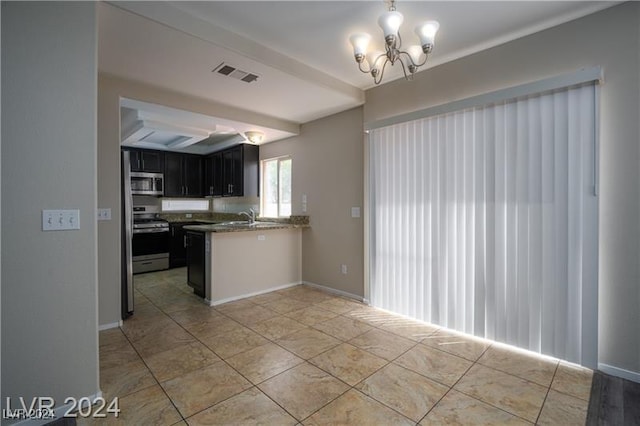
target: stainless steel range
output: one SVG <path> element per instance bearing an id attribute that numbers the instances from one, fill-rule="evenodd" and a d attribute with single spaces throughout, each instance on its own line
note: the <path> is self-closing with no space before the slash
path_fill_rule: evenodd
<path id="1" fill-rule="evenodd" d="M 133 274 L 169 269 L 169 247 L 170 243 L 169 228 L 169 223 L 162 219 L 158 218 L 159 208 L 156 206 L 133 206 L 132 256 Z"/>

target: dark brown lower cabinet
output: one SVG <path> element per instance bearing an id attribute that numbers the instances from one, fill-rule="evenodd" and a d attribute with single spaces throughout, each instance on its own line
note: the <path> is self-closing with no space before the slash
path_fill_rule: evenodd
<path id="1" fill-rule="evenodd" d="M 193 289 L 195 294 L 201 297 L 205 297 L 206 269 L 205 267 L 206 263 L 206 249 L 205 251 L 206 240 L 205 233 L 190 231 L 186 231 L 187 251 L 188 283 Z"/>

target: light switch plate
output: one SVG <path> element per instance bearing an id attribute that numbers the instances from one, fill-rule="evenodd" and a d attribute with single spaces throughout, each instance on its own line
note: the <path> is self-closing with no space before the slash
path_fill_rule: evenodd
<path id="1" fill-rule="evenodd" d="M 70 210 L 42 210 L 42 231 L 52 231 L 73 230 L 80 229 L 79 216 L 79 210 L 75 209 Z"/>
<path id="2" fill-rule="evenodd" d="M 361 216 L 360 211 L 360 207 L 352 207 L 351 210 L 351 217 L 354 218 L 358 218 Z"/>

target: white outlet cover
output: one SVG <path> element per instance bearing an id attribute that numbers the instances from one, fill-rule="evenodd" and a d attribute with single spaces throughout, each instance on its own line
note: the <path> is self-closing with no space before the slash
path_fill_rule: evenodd
<path id="1" fill-rule="evenodd" d="M 97 219 L 103 221 L 107 220 L 111 220 L 111 208 L 99 208 L 98 211 L 97 215 Z"/>
<path id="2" fill-rule="evenodd" d="M 360 207 L 352 207 L 351 210 L 351 217 L 354 218 L 359 218 L 361 215 L 360 211 Z"/>

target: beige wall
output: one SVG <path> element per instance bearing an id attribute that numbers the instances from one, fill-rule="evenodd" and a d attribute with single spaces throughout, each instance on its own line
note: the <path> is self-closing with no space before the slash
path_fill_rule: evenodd
<path id="1" fill-rule="evenodd" d="M 279 229 L 271 230 L 218 233 L 208 233 L 206 237 L 210 239 L 210 270 L 208 275 L 211 281 L 211 292 L 207 291 L 208 299 L 215 304 L 218 304 L 290 285 L 299 284 L 301 280 L 301 229 Z"/>
<path id="2" fill-rule="evenodd" d="M 445 103 L 502 88 L 594 66 L 603 66 L 605 83 L 601 87 L 600 168 L 600 198 L 599 327 L 599 363 L 640 374 L 640 261 L 640 195 L 637 187 L 640 180 L 639 153 L 640 142 L 639 52 L 640 4 L 630 2 L 586 17 L 420 73 L 413 82 L 397 81 L 367 91 L 363 119 L 368 122 Z"/>
<path id="3" fill-rule="evenodd" d="M 96 83 L 97 69 L 96 4 L 91 2 L 66 3 L 48 2 L 2 2 L 2 301 L 2 406 L 9 396 L 15 409 L 21 395 L 28 404 L 36 396 L 49 396 L 62 406 L 65 398 L 95 395 L 99 390 L 98 380 L 96 174 Z M 80 230 L 49 232 L 41 231 L 42 209 L 80 209 Z"/>
<path id="4" fill-rule="evenodd" d="M 363 207 L 363 127 L 362 108 L 357 108 L 302 125 L 299 136 L 261 146 L 261 160 L 290 154 L 292 158 L 292 186 L 293 214 L 306 214 L 310 216 L 311 228 L 303 231 L 302 248 L 302 280 L 325 286 L 360 297 L 364 296 L 363 265 L 363 219 L 351 217 L 351 207 Z M 308 208 L 306 213 L 302 211 L 302 193 L 307 195 Z M 341 264 L 346 264 L 348 272 L 345 276 L 340 270 Z"/>
<path id="5" fill-rule="evenodd" d="M 98 230 L 99 276 L 99 325 L 106 326 L 117 323 L 120 319 L 120 289 L 121 281 L 120 272 L 121 254 L 120 239 L 121 213 L 120 190 L 120 123 L 119 106 L 121 97 L 163 105 L 179 109 L 232 120 L 245 121 L 286 131 L 299 132 L 299 126 L 293 123 L 219 104 L 138 82 L 126 80 L 107 75 L 100 74 L 98 81 L 98 203 L 100 208 L 112 208 L 112 220 L 101 222 Z"/>

